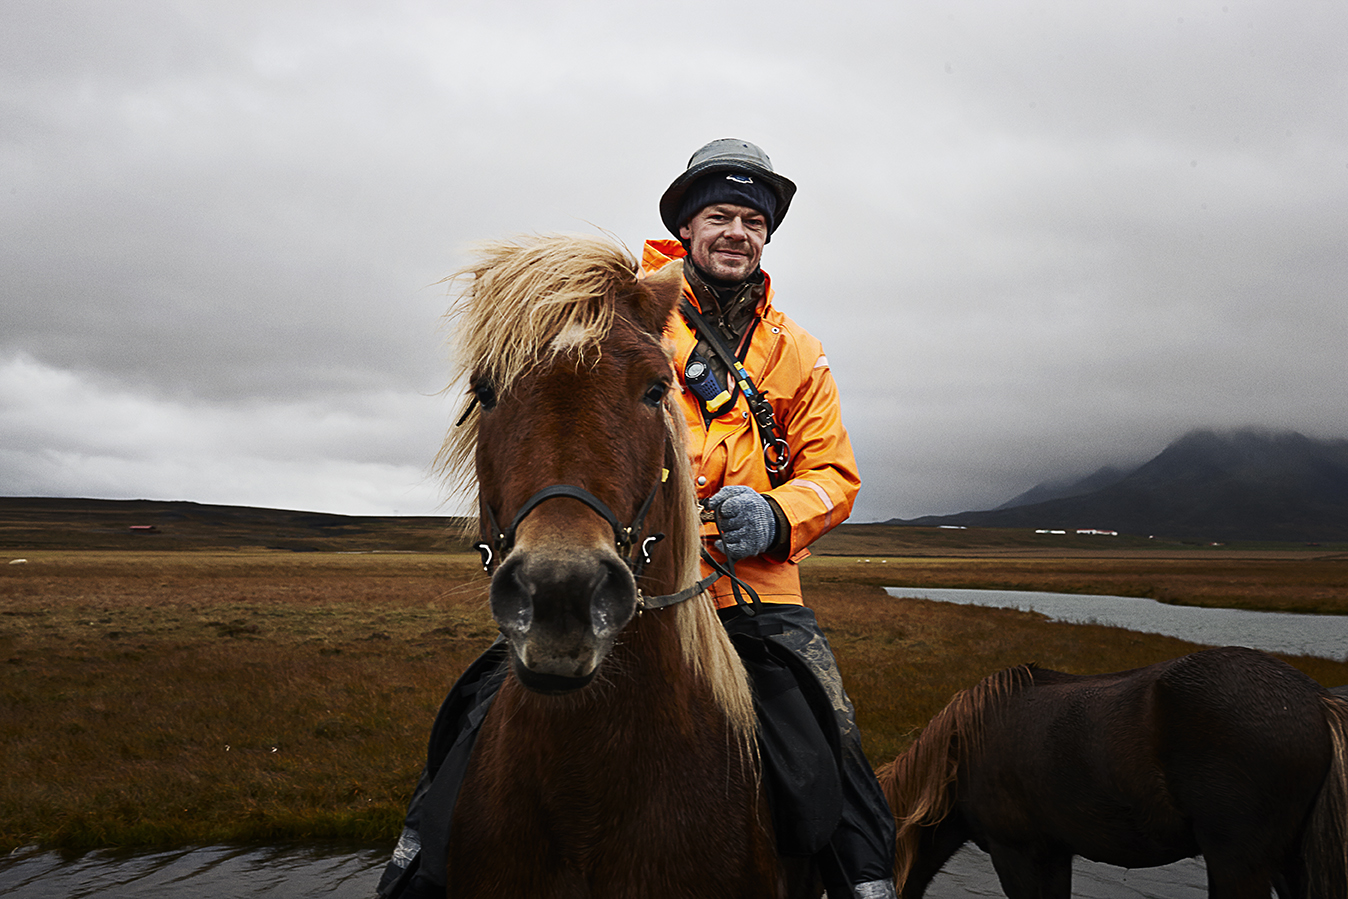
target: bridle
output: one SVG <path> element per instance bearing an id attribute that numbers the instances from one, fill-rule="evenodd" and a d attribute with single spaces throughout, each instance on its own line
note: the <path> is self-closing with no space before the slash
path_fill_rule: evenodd
<path id="1" fill-rule="evenodd" d="M 541 489 L 531 496 L 520 508 L 508 528 L 501 529 L 490 504 L 484 501 L 482 505 L 490 528 L 490 541 L 478 542 L 475 546 L 483 556 L 483 568 L 489 573 L 494 573 L 494 566 L 513 548 L 518 527 L 529 514 L 545 501 L 556 498 L 570 498 L 581 502 L 605 519 L 613 530 L 616 551 L 636 578 L 650 561 L 650 547 L 663 538 L 664 534 L 655 534 L 642 538 L 644 520 L 661 486 L 668 479 L 668 469 L 663 469 L 661 478 L 642 504 L 630 525 L 623 525 L 607 504 L 584 488 L 566 484 L 555 484 Z"/>
<path id="2" fill-rule="evenodd" d="M 630 523 L 624 525 L 603 500 L 583 488 L 568 484 L 553 484 L 525 499 L 508 528 L 501 528 L 491 504 L 482 500 L 489 530 L 487 537 L 472 546 L 483 555 L 483 570 L 495 575 L 496 567 L 515 546 L 515 533 L 526 516 L 548 500 L 564 497 L 584 503 L 613 528 L 613 545 L 634 579 L 638 580 L 651 561 L 651 548 L 666 537 L 662 534 L 643 535 L 647 514 L 670 474 L 667 464 Z M 729 577 L 737 588 L 745 588 L 754 601 L 751 608 L 741 599 L 736 588 L 736 601 L 754 615 L 760 601 L 753 588 L 737 578 L 733 567 L 723 566 L 704 549 L 701 558 L 712 567 L 712 573 L 688 588 L 660 596 L 646 596 L 640 587 L 636 588 L 636 609 L 640 612 L 668 607 L 697 596 L 723 577 Z M 666 441 L 666 454 L 674 449 Z"/>
<path id="3" fill-rule="evenodd" d="M 554 498 L 568 498 L 581 502 L 595 512 L 609 524 L 614 534 L 615 549 L 635 579 L 639 579 L 646 565 L 650 563 L 652 547 L 666 537 L 662 532 L 643 536 L 644 521 L 662 486 L 669 480 L 670 468 L 667 463 L 661 470 L 661 475 L 637 511 L 631 523 L 624 525 L 608 505 L 588 490 L 570 484 L 556 484 L 545 487 L 533 494 L 517 511 L 508 528 L 502 529 L 490 504 L 484 500 L 481 504 L 490 530 L 486 539 L 473 545 L 482 555 L 483 569 L 492 575 L 497 565 L 513 548 L 518 528 L 525 518 L 541 504 Z M 642 611 L 675 605 L 701 593 L 728 572 L 714 561 L 714 573 L 678 593 L 659 596 L 646 596 L 637 588 L 637 610 Z M 672 445 L 666 440 L 666 454 L 673 451 Z"/>

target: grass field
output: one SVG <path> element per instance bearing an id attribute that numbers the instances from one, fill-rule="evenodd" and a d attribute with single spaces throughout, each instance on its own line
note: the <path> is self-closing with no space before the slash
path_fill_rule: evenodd
<path id="1" fill-rule="evenodd" d="M 458 672 L 489 644 L 495 631 L 486 609 L 486 583 L 473 554 L 222 551 L 69 551 L 42 549 L 22 554 L 24 563 L 0 567 L 0 851 L 33 844 L 72 848 L 343 838 L 391 845 L 424 754 L 426 737 L 439 703 Z M 1125 669 L 1192 651 L 1178 640 L 1099 627 L 1050 623 L 1033 614 L 889 598 L 878 585 L 1001 586 L 1139 595 L 1181 602 L 1348 613 L 1348 557 L 1332 548 L 1216 552 L 1136 548 L 1102 556 L 1087 549 L 923 544 L 923 549 L 837 531 L 822 553 L 802 565 L 807 598 L 830 634 L 873 761 L 891 759 L 955 691 L 1000 668 L 1028 661 L 1079 673 Z M 1290 659 L 1322 684 L 1348 683 L 1348 663 Z"/>

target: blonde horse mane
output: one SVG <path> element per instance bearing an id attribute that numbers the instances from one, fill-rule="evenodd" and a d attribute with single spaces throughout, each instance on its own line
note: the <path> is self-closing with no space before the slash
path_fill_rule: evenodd
<path id="1" fill-rule="evenodd" d="M 461 286 L 446 318 L 454 335 L 454 376 L 449 389 L 477 373 L 486 373 L 498 394 L 506 395 L 524 372 L 564 352 L 574 354 L 579 365 L 597 359 L 618 315 L 615 296 L 636 282 L 637 263 L 626 249 L 611 241 L 587 236 L 543 235 L 480 244 L 474 262 L 444 280 Z M 673 607 L 683 656 L 695 675 L 708 685 L 742 745 L 753 748 L 755 720 L 746 673 L 706 592 Z M 661 551 L 673 552 L 678 591 L 694 584 L 699 576 L 699 528 L 696 501 L 688 464 L 683 417 L 671 392 L 664 405 L 664 422 L 676 450 L 671 482 L 682 489 L 674 490 L 668 540 L 661 544 Z M 450 485 L 467 494 L 476 483 L 474 465 L 479 416 L 468 393 L 454 419 L 461 423 L 449 432 L 436 458 L 436 467 Z"/>
<path id="2" fill-rule="evenodd" d="M 992 674 L 973 686 L 956 694 L 944 708 L 933 717 L 913 744 L 902 754 L 876 773 L 897 823 L 896 848 L 896 884 L 900 890 L 911 872 L 918 850 L 921 828 L 936 825 L 950 813 L 954 802 L 954 789 L 962 763 L 976 755 L 981 748 L 986 715 L 990 705 L 1033 684 L 1033 665 L 1021 665 Z"/>
<path id="3" fill-rule="evenodd" d="M 565 348 L 582 360 L 597 356 L 601 342 L 609 333 L 615 316 L 614 293 L 618 288 L 633 281 L 636 264 L 627 251 L 615 243 L 590 237 L 561 235 L 542 235 L 487 242 L 476 245 L 476 260 L 441 282 L 462 286 L 444 319 L 452 334 L 454 375 L 449 385 L 465 384 L 474 371 L 488 376 L 498 394 L 507 394 L 523 373 Z M 471 395 L 465 395 L 457 421 L 471 422 L 474 427 L 458 427 L 449 433 L 436 458 L 437 467 L 449 483 L 461 487 L 471 482 L 477 430 Z M 568 337 L 564 344 L 556 339 L 564 332 Z"/>

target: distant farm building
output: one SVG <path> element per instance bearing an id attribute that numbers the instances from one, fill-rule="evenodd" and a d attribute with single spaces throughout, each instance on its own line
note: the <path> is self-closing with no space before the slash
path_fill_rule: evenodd
<path id="1" fill-rule="evenodd" d="M 153 533 L 159 533 L 157 526 L 153 525 L 131 525 L 129 528 L 130 532 L 138 534 Z"/>

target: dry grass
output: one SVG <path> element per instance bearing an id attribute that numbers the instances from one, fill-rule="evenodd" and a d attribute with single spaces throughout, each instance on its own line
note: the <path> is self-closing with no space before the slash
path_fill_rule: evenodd
<path id="1" fill-rule="evenodd" d="M 73 847 L 314 837 L 382 838 L 395 830 L 420 765 L 430 723 L 454 676 L 491 641 L 494 631 L 471 556 L 228 554 L 52 554 L 32 555 L 27 565 L 0 572 L 0 849 L 35 841 Z"/>
<path id="2" fill-rule="evenodd" d="M 72 848 L 340 837 L 391 844 L 422 760 L 430 724 L 451 681 L 491 640 L 495 630 L 485 607 L 485 581 L 472 554 L 221 553 L 44 552 L 29 554 L 25 565 L 0 568 L 0 851 L 35 842 Z M 1000 668 L 1027 661 L 1076 672 L 1122 670 L 1192 650 L 1179 640 L 1098 627 L 1050 623 L 1028 613 L 888 598 L 875 583 L 910 583 L 918 571 L 976 586 L 1012 583 L 1049 590 L 1072 576 L 1087 584 L 1127 582 L 1128 570 L 1112 563 L 1022 565 L 1020 560 L 888 562 L 881 573 L 874 563 L 815 558 L 804 566 L 808 599 L 829 631 L 874 762 L 892 758 L 955 691 Z M 1135 573 L 1133 587 L 1151 590 L 1160 569 L 1170 590 L 1189 583 L 1192 595 L 1265 595 L 1271 582 L 1311 584 L 1322 576 L 1314 563 L 1294 577 L 1290 569 L 1214 565 L 1172 572 L 1148 562 Z M 1294 658 L 1311 676 L 1328 685 L 1348 683 L 1348 664 Z"/>

